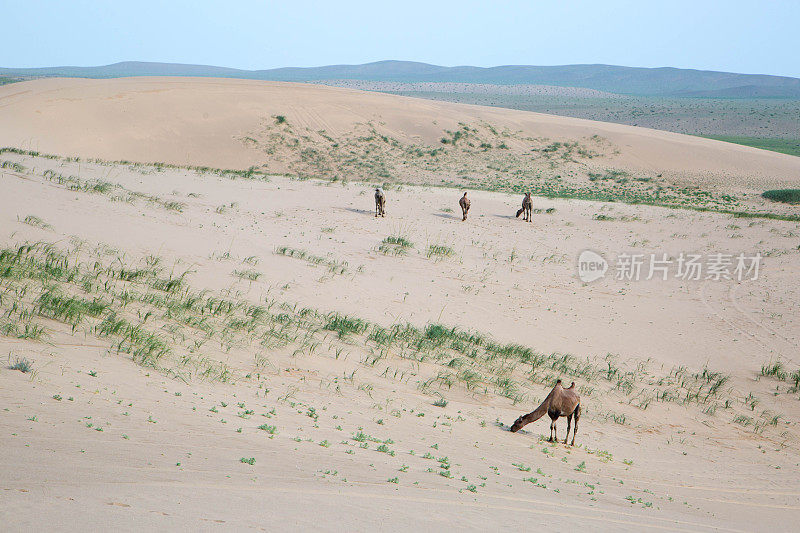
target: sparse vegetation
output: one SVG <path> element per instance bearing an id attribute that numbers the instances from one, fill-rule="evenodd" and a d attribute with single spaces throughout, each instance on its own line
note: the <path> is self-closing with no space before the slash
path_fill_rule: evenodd
<path id="1" fill-rule="evenodd" d="M 345 261 L 339 261 L 314 255 L 305 250 L 292 248 L 286 246 L 282 246 L 276 249 L 277 254 L 300 259 L 308 262 L 312 264 L 325 266 L 329 272 L 336 274 L 345 274 L 348 270 L 348 263 Z"/>
<path id="2" fill-rule="evenodd" d="M 393 235 L 385 238 L 378 247 L 378 251 L 386 255 L 404 255 L 408 253 L 408 251 L 414 247 L 413 243 L 405 237 L 400 235 Z"/>
<path id="3" fill-rule="evenodd" d="M 37 216 L 33 215 L 29 215 L 24 218 L 24 223 L 34 227 L 47 230 L 51 230 L 54 228 L 49 224 Z"/>
<path id="4" fill-rule="evenodd" d="M 432 244 L 427 247 L 426 254 L 427 258 L 440 259 L 444 259 L 452 256 L 456 253 L 451 247 L 441 244 Z"/>

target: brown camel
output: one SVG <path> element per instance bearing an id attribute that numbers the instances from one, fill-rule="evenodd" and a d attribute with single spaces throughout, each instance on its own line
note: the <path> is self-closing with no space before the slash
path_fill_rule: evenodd
<path id="1" fill-rule="evenodd" d="M 462 221 L 465 221 L 467 219 L 467 215 L 470 208 L 470 201 L 467 197 L 467 192 L 465 191 L 462 197 L 459 201 L 459 204 L 462 210 L 462 214 L 463 216 Z"/>
<path id="2" fill-rule="evenodd" d="M 532 201 L 530 192 L 526 192 L 522 202 L 522 208 L 516 212 L 517 219 L 524 211 L 524 215 L 523 220 L 531 222 L 532 220 L 531 214 L 532 212 Z"/>
<path id="3" fill-rule="evenodd" d="M 381 217 L 385 217 L 385 195 L 382 188 L 375 188 L 375 198 L 376 210 L 375 215 L 376 219 L 380 214 Z"/>
<path id="4" fill-rule="evenodd" d="M 567 417 L 567 432 L 564 440 L 566 444 L 568 438 L 573 416 L 575 423 L 571 445 L 574 445 L 581 410 L 580 405 L 580 397 L 576 390 L 574 381 L 568 389 L 563 389 L 560 378 L 553 389 L 541 404 L 532 412 L 519 417 L 510 428 L 510 432 L 516 432 L 524 426 L 537 420 L 547 413 L 551 419 L 550 434 L 550 442 L 557 442 L 556 427 L 556 420 L 561 416 Z"/>

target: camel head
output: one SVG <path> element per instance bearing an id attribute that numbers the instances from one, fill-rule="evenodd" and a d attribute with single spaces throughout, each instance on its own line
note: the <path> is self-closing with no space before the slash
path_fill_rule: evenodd
<path id="1" fill-rule="evenodd" d="M 517 432 L 523 425 L 522 421 L 523 417 L 521 415 L 512 425 L 509 430 L 511 432 Z"/>

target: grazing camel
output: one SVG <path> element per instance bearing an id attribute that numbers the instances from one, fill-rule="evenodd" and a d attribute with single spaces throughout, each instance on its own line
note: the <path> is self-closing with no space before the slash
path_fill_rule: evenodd
<path id="1" fill-rule="evenodd" d="M 578 421 L 580 417 L 580 397 L 576 390 L 574 381 L 568 389 L 563 389 L 560 378 L 553 389 L 541 404 L 532 412 L 519 417 L 510 428 L 510 432 L 516 432 L 524 426 L 537 420 L 547 413 L 551 419 L 550 442 L 557 442 L 556 427 L 556 420 L 561 416 L 567 417 L 567 433 L 563 442 L 567 443 L 573 416 L 575 423 L 571 445 L 574 445 L 575 437 L 578 427 Z"/>
<path id="2" fill-rule="evenodd" d="M 517 219 L 524 211 L 524 215 L 523 220 L 531 222 L 532 220 L 531 214 L 532 212 L 532 201 L 530 192 L 526 192 L 522 202 L 522 208 L 516 212 Z"/>
<path id="3" fill-rule="evenodd" d="M 467 219 L 467 215 L 470 208 L 470 201 L 467 197 L 467 192 L 465 191 L 462 197 L 459 201 L 459 204 L 462 210 L 462 214 L 463 216 L 462 221 L 465 221 Z"/>
<path id="4" fill-rule="evenodd" d="M 382 188 L 375 188 L 375 208 L 376 210 L 375 215 L 376 219 L 380 214 L 381 217 L 385 217 L 385 195 Z"/>

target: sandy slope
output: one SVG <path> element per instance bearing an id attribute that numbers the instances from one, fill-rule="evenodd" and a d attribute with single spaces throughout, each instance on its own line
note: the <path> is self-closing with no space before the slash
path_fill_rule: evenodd
<path id="1" fill-rule="evenodd" d="M 674 173 L 698 184 L 717 183 L 744 185 L 756 189 L 797 184 L 800 179 L 800 158 L 694 137 L 641 128 L 511 110 L 446 103 L 315 85 L 206 78 L 126 78 L 99 80 L 75 79 L 43 79 L 0 87 L 0 145 L 21 147 L 48 153 L 118 160 L 203 165 L 225 168 L 242 168 L 263 164 L 274 170 L 281 170 L 272 158 L 242 140 L 276 115 L 285 115 L 291 124 L 314 131 L 324 130 L 333 135 L 350 131 L 355 123 L 376 122 L 385 133 L 398 139 L 437 146 L 444 130 L 458 129 L 459 123 L 485 122 L 535 137 L 575 141 L 598 135 L 611 142 L 617 154 L 610 153 L 598 164 L 654 173 Z"/>
<path id="2" fill-rule="evenodd" d="M 35 361 L 35 376 L 0 368 L 0 521 L 9 529 L 168 529 L 485 529 L 503 525 L 518 531 L 539 524 L 607 530 L 791 531 L 800 511 L 797 475 L 800 403 L 786 382 L 757 377 L 762 363 L 781 359 L 790 371 L 798 369 L 798 223 L 648 207 L 535 198 L 535 207 L 555 212 L 536 214 L 532 225 L 512 217 L 520 198 L 496 193 L 475 193 L 468 223 L 455 216 L 457 191 L 411 187 L 388 191 L 388 217 L 375 220 L 370 186 L 272 178 L 268 181 L 243 180 L 185 171 L 100 165 L 3 154 L 26 169 L 0 169 L 0 235 L 3 247 L 25 240 L 44 240 L 65 247 L 77 236 L 87 253 L 101 244 L 134 262 L 151 253 L 191 270 L 192 285 L 262 303 L 265 296 L 324 311 L 335 310 L 382 324 L 439 322 L 488 333 L 500 341 L 527 344 L 543 352 L 569 352 L 604 366 L 607 352 L 628 369 L 648 360 L 645 376 L 665 376 L 681 364 L 696 373 L 704 366 L 730 374 L 723 396 L 733 403 L 710 414 L 696 405 L 654 401 L 646 408 L 601 378 L 579 383 L 597 390 L 583 397 L 584 411 L 576 449 L 538 441 L 548 428 L 544 419 L 514 435 L 503 427 L 545 395 L 546 387 L 536 382 L 522 385 L 526 398 L 519 404 L 492 392 L 467 391 L 461 383 L 421 391 L 418 382 L 447 368 L 427 362 L 411 364 L 395 352 L 376 366 L 363 363 L 373 347 L 358 341 L 341 358 L 323 344 L 315 355 L 269 351 L 269 366 L 255 367 L 252 349 L 207 346 L 203 356 L 228 364 L 238 376 L 233 384 L 190 377 L 187 382 L 138 366 L 86 331 L 47 320 L 48 343 L 0 337 L 0 358 L 27 357 Z M 575 277 L 575 255 L 589 247 L 611 258 L 622 252 L 763 253 L 763 275 L 756 281 L 622 281 L 609 278 L 586 286 Z M 115 201 L 114 195 L 77 192 L 44 177 L 45 170 L 109 182 L 185 205 L 179 213 L 155 203 Z M 348 264 L 344 275 L 274 251 L 285 245 Z M 386 256 L 376 250 L 383 237 L 405 234 L 416 245 L 406 256 Z M 733 420 L 735 415 L 766 416 L 780 414 L 778 422 L 759 433 Z M 424 255 L 429 243 L 453 247 L 455 256 L 438 262 Z M 352 438 L 361 430 L 388 443 L 388 454 Z M 245 268 L 261 273 L 256 281 L 239 280 L 232 271 Z M 152 141 L 144 138 L 124 155 L 96 154 L 130 159 Z M 349 98 L 351 92 L 298 86 L 298 91 L 327 91 Z M 27 215 L 39 215 L 50 227 L 25 224 Z M 440 476 L 442 457 L 447 457 L 452 477 Z M 267 423 L 278 428 L 273 439 L 257 426 Z M 431 405 L 440 394 L 451 402 L 443 408 Z M 227 156 L 246 153 L 232 141 Z M 115 84 L 116 80 L 68 83 Z"/>

